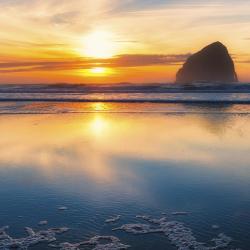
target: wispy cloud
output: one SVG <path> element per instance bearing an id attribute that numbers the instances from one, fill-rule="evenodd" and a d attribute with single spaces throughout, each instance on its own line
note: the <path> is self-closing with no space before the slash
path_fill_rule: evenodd
<path id="1" fill-rule="evenodd" d="M 55 71 L 68 70 L 89 69 L 97 66 L 100 67 L 109 67 L 113 68 L 132 67 L 139 67 L 157 65 L 174 65 L 182 63 L 190 54 L 172 55 L 139 55 L 120 55 L 113 58 L 105 59 L 101 59 L 79 58 L 74 60 L 64 61 L 41 61 L 19 62 L 8 62 L 0 63 L 0 73 L 30 72 L 33 71 Z"/>
<path id="2" fill-rule="evenodd" d="M 44 48 L 62 47 L 66 46 L 66 44 L 60 43 L 44 43 L 24 41 L 8 40 L 2 40 L 1 42 L 1 46 L 14 46 L 15 48 L 18 47 L 26 47 L 31 48 L 29 47 Z"/>

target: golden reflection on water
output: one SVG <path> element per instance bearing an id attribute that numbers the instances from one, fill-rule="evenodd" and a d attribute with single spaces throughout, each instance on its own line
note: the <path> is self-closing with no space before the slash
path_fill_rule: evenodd
<path id="1" fill-rule="evenodd" d="M 98 137 L 104 135 L 105 135 L 106 132 L 107 134 L 108 125 L 109 125 L 107 121 L 107 120 L 104 119 L 102 115 L 98 114 L 96 114 L 94 119 L 90 122 L 90 126 L 89 130 L 93 135 Z"/>
<path id="2" fill-rule="evenodd" d="M 92 111 L 99 112 L 107 111 L 112 107 L 109 107 L 113 105 L 109 103 L 95 102 L 90 104 L 91 106 Z"/>
<path id="3" fill-rule="evenodd" d="M 250 117 L 246 116 L 187 115 L 183 116 L 158 114 L 128 114 L 92 113 L 87 114 L 39 115 L 30 115 L 0 116 L 0 130 L 2 131 L 0 143 L 0 168 L 37 168 L 46 176 L 52 178 L 56 167 L 60 167 L 61 171 L 73 172 L 79 175 L 87 175 L 95 181 L 116 182 L 119 174 L 114 160 L 121 158 L 156 161 L 177 162 L 186 167 L 187 163 L 195 164 L 204 167 L 237 168 L 238 172 L 250 162 L 249 148 L 250 134 Z M 95 104 L 98 111 L 106 108 L 102 104 Z M 133 175 L 128 171 L 128 175 Z"/>

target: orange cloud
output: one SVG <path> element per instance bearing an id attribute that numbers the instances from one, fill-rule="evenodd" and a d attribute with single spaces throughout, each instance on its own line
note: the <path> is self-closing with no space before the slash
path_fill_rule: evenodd
<path id="1" fill-rule="evenodd" d="M 100 67 L 120 68 L 125 67 L 137 67 L 159 65 L 178 65 L 182 63 L 190 54 L 176 55 L 142 55 L 138 54 L 136 55 L 120 55 L 113 58 L 105 59 L 77 58 L 79 59 L 64 61 L 54 60 L 48 61 L 43 61 L 17 62 L 4 62 L 0 63 L 0 73 L 14 73 L 19 72 L 42 71 L 57 71 L 66 70 L 89 69 L 94 67 L 97 65 Z"/>

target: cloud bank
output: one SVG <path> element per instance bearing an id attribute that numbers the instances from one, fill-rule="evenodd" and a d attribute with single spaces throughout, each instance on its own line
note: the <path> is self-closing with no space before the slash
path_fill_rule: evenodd
<path id="1" fill-rule="evenodd" d="M 78 59 L 66 61 L 61 61 L 57 60 L 53 61 L 47 61 L 13 62 L 4 62 L 0 63 L 0 73 L 30 72 L 33 71 L 57 71 L 86 69 L 90 69 L 97 66 L 100 67 L 121 68 L 125 67 L 137 67 L 157 65 L 174 65 L 183 63 L 190 54 L 172 55 L 145 55 L 139 54 L 137 55 L 120 55 L 113 58 L 104 59 L 78 58 Z"/>

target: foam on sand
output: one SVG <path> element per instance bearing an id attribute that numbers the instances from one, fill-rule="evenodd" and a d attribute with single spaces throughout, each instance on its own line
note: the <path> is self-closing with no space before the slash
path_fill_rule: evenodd
<path id="1" fill-rule="evenodd" d="M 146 215 L 138 215 L 135 217 L 139 220 L 143 220 L 143 222 L 125 224 L 111 230 L 115 231 L 119 230 L 136 235 L 157 234 L 161 234 L 165 235 L 172 245 L 176 247 L 179 250 L 202 250 L 233 249 L 228 247 L 232 241 L 230 237 L 223 233 L 219 233 L 218 236 L 211 240 L 210 244 L 206 244 L 205 242 L 199 242 L 194 235 L 191 229 L 181 222 L 168 220 L 167 217 L 156 218 Z M 48 230 L 34 231 L 31 227 L 26 227 L 27 236 L 22 238 L 12 238 L 7 232 L 9 226 L 0 228 L 0 249 L 6 250 L 11 249 L 27 249 L 30 247 L 40 243 L 48 243 L 50 247 L 57 248 L 63 250 L 78 250 L 88 248 L 86 249 L 99 250 L 114 250 L 127 249 L 131 246 L 122 243 L 116 236 L 95 236 L 87 240 L 74 243 L 65 242 L 55 243 L 57 234 L 61 234 L 67 232 L 70 228 L 64 227 L 46 229 Z M 116 215 L 106 220 L 107 223 L 117 222 L 120 218 L 120 215 Z M 45 225 L 46 221 L 42 221 L 41 225 Z M 215 229 L 220 229 L 217 225 Z M 215 228 L 215 226 L 211 228 Z"/>
<path id="2" fill-rule="evenodd" d="M 59 209 L 57 210 L 64 211 L 69 209 L 65 206 L 61 206 L 57 208 Z"/>
<path id="3" fill-rule="evenodd" d="M 121 216 L 119 215 L 115 216 L 114 216 L 110 218 L 105 220 L 105 223 L 113 223 L 118 221 L 119 219 L 120 221 Z"/>
<path id="4" fill-rule="evenodd" d="M 127 249 L 131 246 L 123 244 L 122 244 L 118 238 L 114 236 L 96 236 L 94 237 L 93 237 L 87 241 L 83 241 L 78 243 L 67 243 L 69 242 L 62 243 L 56 246 L 57 245 L 49 245 L 52 247 L 56 247 L 61 249 L 62 250 L 79 250 L 81 246 L 88 246 L 93 247 L 92 250 L 118 250 Z M 107 243 L 102 243 L 103 241 L 107 241 Z"/>
<path id="5" fill-rule="evenodd" d="M 51 242 L 56 241 L 56 234 L 61 234 L 67 232 L 69 229 L 65 227 L 59 228 L 53 228 L 36 232 L 31 228 L 30 227 L 26 227 L 25 229 L 27 233 L 27 237 L 19 238 L 16 239 L 11 237 L 6 231 L 7 231 L 9 227 L 7 226 L 3 226 L 5 227 L 0 228 L 0 249 L 27 249 L 31 246 L 44 242 Z"/>
<path id="6" fill-rule="evenodd" d="M 177 221 L 167 221 L 166 216 L 159 219 L 155 219 L 148 216 L 143 215 L 143 216 L 138 215 L 137 218 L 142 219 L 148 222 L 150 224 L 133 223 L 135 224 L 126 224 L 113 230 L 123 230 L 128 233 L 138 234 L 161 233 L 165 234 L 170 241 L 172 245 L 176 246 L 180 250 L 213 250 L 227 248 L 233 240 L 231 238 L 222 233 L 219 234 L 218 237 L 211 240 L 214 244 L 214 246 L 205 246 L 205 243 L 197 241 L 191 229 L 187 227 L 182 223 Z M 151 224 L 158 225 L 158 227 L 153 227 Z"/>
<path id="7" fill-rule="evenodd" d="M 172 215 L 179 216 L 183 215 L 187 215 L 190 213 L 186 212 L 172 212 Z"/>
<path id="8" fill-rule="evenodd" d="M 46 220 L 42 220 L 44 221 L 41 221 L 37 224 L 41 226 L 49 224 L 48 223 L 48 221 Z"/>

